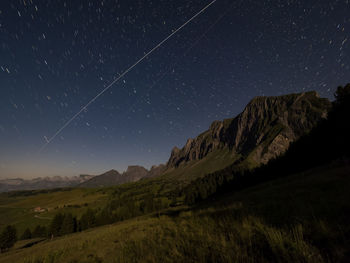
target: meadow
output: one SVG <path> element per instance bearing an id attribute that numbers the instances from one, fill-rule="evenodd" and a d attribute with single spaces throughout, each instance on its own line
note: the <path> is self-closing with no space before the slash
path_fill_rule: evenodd
<path id="1" fill-rule="evenodd" d="M 344 262 L 350 255 L 348 246 L 350 231 L 346 218 L 350 210 L 348 191 L 350 184 L 350 164 L 335 162 L 328 165 L 252 187 L 236 192 L 213 198 L 194 207 L 180 206 L 163 210 L 109 225 L 90 229 L 85 231 L 43 241 L 23 249 L 26 243 L 32 244 L 32 240 L 22 241 L 8 252 L 0 255 L 0 262 L 133 262 Z"/>
<path id="2" fill-rule="evenodd" d="M 39 190 L 4 193 L 0 194 L 0 228 L 10 224 L 16 227 L 19 235 L 27 228 L 34 229 L 34 227 L 38 225 L 47 226 L 49 225 L 54 215 L 59 212 L 72 213 L 77 216 L 79 216 L 89 208 L 93 208 L 98 207 L 105 203 L 108 198 L 108 190 L 92 189 L 85 189 L 80 188 L 76 189 L 67 189 L 45 190 L 43 191 Z M 45 210 L 44 212 L 35 212 L 34 209 L 39 207 Z"/>

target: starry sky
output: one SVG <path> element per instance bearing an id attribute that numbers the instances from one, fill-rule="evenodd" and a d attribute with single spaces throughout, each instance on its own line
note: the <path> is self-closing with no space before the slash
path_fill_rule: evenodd
<path id="1" fill-rule="evenodd" d="M 113 168 L 123 172 L 129 164 L 139 164 L 148 168 L 152 165 L 166 162 L 174 145 L 183 146 L 187 138 L 194 137 L 208 128 L 211 122 L 236 116 L 254 96 L 278 95 L 315 89 L 321 96 L 332 99 L 336 87 L 350 81 L 350 1 L 298 0 L 219 0 L 165 43 L 150 56 L 139 64 L 85 110 L 50 143 L 43 151 L 39 151 L 49 138 L 88 102 L 131 65 L 207 5 L 211 1 L 197 0 L 73 0 L 0 0 L 0 178 L 51 176 L 56 175 L 70 176 L 85 173 L 96 174 Z"/>

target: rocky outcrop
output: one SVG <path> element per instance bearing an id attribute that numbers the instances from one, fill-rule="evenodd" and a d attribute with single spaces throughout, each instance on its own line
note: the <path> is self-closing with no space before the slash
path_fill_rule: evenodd
<path id="1" fill-rule="evenodd" d="M 180 149 L 176 147 L 172 150 L 171 155 L 167 164 L 167 168 L 177 167 L 188 162 L 202 159 L 215 150 L 220 149 L 227 148 L 235 154 L 240 154 L 244 159 L 248 157 L 257 164 L 265 163 L 286 151 L 291 142 L 312 129 L 321 119 L 326 117 L 331 105 L 329 99 L 319 98 L 316 92 L 306 92 L 308 93 L 293 94 L 275 97 L 256 97 L 245 107 L 244 111 L 234 118 L 213 122 L 208 130 L 193 139 L 188 139 L 184 147 Z"/>
<path id="2" fill-rule="evenodd" d="M 162 164 L 158 165 L 156 165 L 152 166 L 149 172 L 145 178 L 149 178 L 158 176 L 162 174 L 166 169 L 166 165 Z"/>
<path id="3" fill-rule="evenodd" d="M 134 182 L 139 180 L 147 176 L 148 174 L 148 170 L 141 166 L 128 166 L 127 170 L 123 174 L 124 179 L 129 182 Z"/>

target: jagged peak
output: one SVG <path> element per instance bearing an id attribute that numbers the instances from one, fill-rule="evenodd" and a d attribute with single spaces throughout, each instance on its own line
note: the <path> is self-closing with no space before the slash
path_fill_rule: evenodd
<path id="1" fill-rule="evenodd" d="M 211 130 L 218 128 L 217 127 L 222 125 L 223 123 L 223 121 L 216 120 L 212 122 L 209 128 Z"/>
<path id="2" fill-rule="evenodd" d="M 115 170 L 116 169 L 112 169 L 108 171 L 103 174 L 120 174 L 119 171 Z"/>
<path id="3" fill-rule="evenodd" d="M 150 170 L 160 168 L 158 167 L 163 167 L 166 165 L 164 164 L 160 164 L 158 165 L 152 165 L 152 166 Z"/>
<path id="4" fill-rule="evenodd" d="M 193 138 L 189 138 L 188 140 L 187 138 L 187 141 L 185 145 L 186 146 L 184 147 L 189 146 L 194 142 L 194 139 Z"/>
<path id="5" fill-rule="evenodd" d="M 180 150 L 177 146 L 173 147 L 172 152 L 172 153 L 176 153 L 180 152 Z"/>
<path id="6" fill-rule="evenodd" d="M 308 92 L 293 93 L 276 96 L 254 96 L 248 104 L 248 105 L 253 102 L 258 101 L 270 99 L 271 100 L 280 100 L 296 98 L 305 96 L 308 97 L 314 97 L 318 98 L 320 97 L 318 93 L 315 91 L 306 91 Z"/>
<path id="7" fill-rule="evenodd" d="M 288 142 L 292 141 L 305 132 L 313 127 L 319 118 L 323 118 L 331 105 L 328 99 L 323 99 L 314 91 L 308 91 L 310 92 L 296 93 L 278 96 L 259 96 L 252 99 L 247 105 L 242 112 L 235 117 L 221 121 L 216 120 L 212 123 L 207 131 L 205 131 L 193 139 L 189 138 L 182 149 L 174 147 L 166 167 L 176 167 L 183 163 L 203 158 L 216 149 L 221 149 L 226 146 L 232 153 L 245 154 L 259 147 L 257 154 L 261 157 L 257 158 L 258 162 L 262 160 L 261 156 L 266 155 L 269 146 L 273 141 L 275 137 L 283 131 L 286 132 L 279 137 L 288 138 Z M 280 146 L 277 141 L 272 148 L 278 150 L 273 150 L 276 154 L 271 154 L 263 160 L 265 161 L 283 151 L 289 145 Z M 263 146 L 258 146 L 265 140 L 265 144 Z M 309 115 L 310 110 L 313 112 Z"/>
<path id="8" fill-rule="evenodd" d="M 127 172 L 131 172 L 137 170 L 141 170 L 139 169 L 143 170 L 148 171 L 145 167 L 137 165 L 129 165 L 126 171 Z"/>

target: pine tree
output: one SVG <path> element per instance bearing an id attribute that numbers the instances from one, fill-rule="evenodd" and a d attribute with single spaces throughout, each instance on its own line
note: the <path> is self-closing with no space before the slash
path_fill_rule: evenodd
<path id="1" fill-rule="evenodd" d="M 32 234 L 29 228 L 27 228 L 23 233 L 21 237 L 21 240 L 30 239 L 32 238 Z"/>
<path id="2" fill-rule="evenodd" d="M 17 232 L 15 227 L 9 225 L 3 230 L 0 236 L 0 252 L 6 251 L 7 250 L 13 246 L 17 240 Z"/>
<path id="3" fill-rule="evenodd" d="M 60 234 L 63 235 L 71 233 L 76 232 L 76 219 L 71 215 L 73 214 L 67 213 L 69 214 L 65 214 L 64 217 L 60 231 Z"/>
<path id="4" fill-rule="evenodd" d="M 46 237 L 47 235 L 47 230 L 45 226 L 43 226 L 37 225 L 32 234 L 32 237 Z"/>
<path id="5" fill-rule="evenodd" d="M 82 216 L 80 220 L 80 226 L 81 230 L 84 230 L 95 226 L 96 224 L 96 217 L 94 211 L 92 209 L 88 209 Z"/>
<path id="6" fill-rule="evenodd" d="M 64 217 L 64 215 L 60 213 L 59 213 L 57 214 L 56 214 L 51 223 L 50 228 L 49 235 L 50 233 L 51 237 L 59 236 L 61 232 L 62 225 Z"/>

